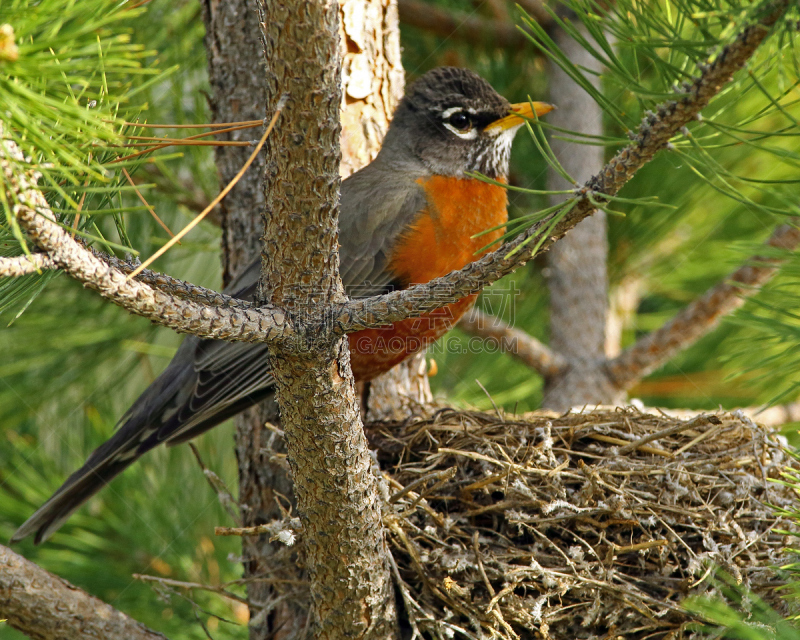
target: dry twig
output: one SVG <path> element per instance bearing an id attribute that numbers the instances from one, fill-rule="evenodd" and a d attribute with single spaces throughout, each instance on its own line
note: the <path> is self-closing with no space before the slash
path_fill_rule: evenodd
<path id="1" fill-rule="evenodd" d="M 255 159 L 272 131 L 289 97 L 284 94 L 278 101 L 275 111 L 262 136 L 251 155 L 241 169 L 229 183 L 211 202 L 207 207 L 179 232 L 175 235 L 154 254 L 128 275 L 128 280 L 134 277 L 167 251 L 201 221 L 205 216 L 213 210 L 216 206 L 233 188 Z"/>
<path id="2" fill-rule="evenodd" d="M 484 338 L 495 339 L 503 349 L 503 353 L 508 353 L 535 370 L 545 377 L 552 377 L 561 372 L 567 365 L 566 360 L 559 354 L 552 351 L 541 342 L 524 331 L 510 326 L 501 319 L 484 313 L 478 310 L 473 310 L 462 318 L 458 326 L 467 333 Z"/>

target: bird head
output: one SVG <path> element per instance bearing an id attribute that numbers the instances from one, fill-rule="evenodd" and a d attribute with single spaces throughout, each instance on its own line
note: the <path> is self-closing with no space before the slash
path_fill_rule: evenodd
<path id="1" fill-rule="evenodd" d="M 426 73 L 410 86 L 396 111 L 384 144 L 387 153 L 395 155 L 393 159 L 423 165 L 426 170 L 438 175 L 461 177 L 467 172 L 479 172 L 494 179 L 507 178 L 511 144 L 514 136 L 526 117 L 540 116 L 552 110 L 553 106 L 540 102 L 512 104 L 496 92 L 490 84 L 472 71 L 453 67 L 439 67 Z"/>

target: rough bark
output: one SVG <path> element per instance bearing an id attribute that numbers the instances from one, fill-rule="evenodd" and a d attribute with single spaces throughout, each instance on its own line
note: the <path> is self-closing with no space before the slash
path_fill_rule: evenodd
<path id="1" fill-rule="evenodd" d="M 105 640 L 165 640 L 163 635 L 151 630 L 100 600 L 39 567 L 0 544 L 0 620 L 6 619 L 6 624 L 20 631 L 33 640 L 61 640 L 69 638 L 93 638 Z"/>
<path id="2" fill-rule="evenodd" d="M 53 259 L 45 254 L 32 254 L 29 256 L 0 257 L 0 277 L 18 277 L 38 272 L 44 270 L 56 269 L 58 266 Z"/>
<path id="3" fill-rule="evenodd" d="M 605 358 L 606 320 L 608 302 L 607 267 L 608 250 L 605 212 L 599 211 L 581 222 L 547 253 L 547 282 L 550 294 L 550 348 L 567 360 L 567 366 L 554 375 L 545 377 L 543 407 L 561 411 L 573 406 L 608 402 L 617 395 L 607 381 L 602 364 Z M 602 111 L 592 98 L 559 67 L 553 64 L 551 79 L 551 101 L 558 106 L 548 119 L 553 125 L 589 135 L 602 135 Z M 581 184 L 603 167 L 603 147 L 572 143 L 554 136 L 550 142 L 555 155 L 570 176 Z M 560 29 L 552 37 L 573 63 L 595 73 L 602 71 L 600 63 L 574 39 Z M 554 191 L 574 187 L 551 168 L 548 187 Z M 589 75 L 595 85 L 599 87 L 599 77 Z M 583 37 L 589 37 L 587 29 L 580 27 Z"/>
<path id="4" fill-rule="evenodd" d="M 213 122 L 232 122 L 265 118 L 266 91 L 264 79 L 262 49 L 259 39 L 256 11 L 252 0 L 203 0 L 203 15 L 206 28 L 205 42 L 211 91 L 209 101 Z M 223 280 L 225 285 L 260 252 L 260 237 L 263 231 L 259 213 L 263 207 L 263 192 L 260 186 L 264 169 L 264 155 L 260 154 L 250 169 L 221 204 Z M 221 184 L 226 185 L 245 163 L 251 151 L 246 147 L 216 147 L 215 158 Z M 241 130 L 219 136 L 223 140 L 250 140 L 253 134 L 251 130 Z"/>
<path id="5" fill-rule="evenodd" d="M 328 0 L 306 0 L 290 6 L 269 0 L 260 5 L 269 111 L 282 95 L 288 96 L 285 119 L 266 146 L 265 205 L 260 298 L 294 312 L 305 339 L 271 350 L 273 370 L 302 530 L 303 551 L 310 582 L 314 631 L 317 638 L 392 638 L 397 634 L 396 611 L 381 517 L 381 500 L 362 424 L 346 339 L 337 335 L 325 317 L 331 303 L 345 301 L 338 265 L 338 225 L 340 106 L 341 99 L 338 6 Z"/>

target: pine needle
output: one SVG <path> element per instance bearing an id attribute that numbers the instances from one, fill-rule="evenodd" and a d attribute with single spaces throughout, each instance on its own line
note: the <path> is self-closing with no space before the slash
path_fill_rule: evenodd
<path id="1" fill-rule="evenodd" d="M 209 128 L 236 127 L 244 128 L 253 127 L 263 124 L 263 120 L 250 120 L 248 121 L 221 123 L 187 124 L 155 124 L 131 122 L 124 122 L 123 125 L 145 128 L 174 128 L 172 129 Z"/>
<path id="2" fill-rule="evenodd" d="M 149 204 L 136 186 L 131 177 L 125 168 L 121 168 L 123 173 L 130 184 L 134 189 L 136 194 L 140 200 L 142 202 L 153 217 L 159 224 L 173 239 L 175 236 L 164 222 L 160 218 Z"/>
<path id="3" fill-rule="evenodd" d="M 154 254 L 128 275 L 127 280 L 134 278 L 168 250 L 199 223 L 232 189 L 241 178 L 257 156 L 275 125 L 288 97 L 285 93 L 279 101 L 275 112 L 258 144 L 240 171 L 210 204 L 195 218 Z"/>
<path id="4" fill-rule="evenodd" d="M 174 139 L 156 137 L 128 136 L 129 139 L 158 140 L 165 142 L 161 144 L 156 144 L 149 148 L 124 157 L 113 160 L 110 164 L 117 163 L 137 157 L 147 153 L 172 146 L 188 145 L 205 146 L 249 146 L 253 143 L 246 141 L 213 141 L 191 142 L 208 135 L 215 135 L 245 129 L 253 128 L 263 124 L 263 121 L 246 121 L 237 126 L 233 126 L 187 137 Z M 206 127 L 211 125 L 171 125 L 177 128 L 187 128 Z M 126 147 L 149 146 L 153 143 L 146 144 L 133 144 L 125 145 Z M 133 123 L 125 123 L 134 126 L 147 126 Z"/>

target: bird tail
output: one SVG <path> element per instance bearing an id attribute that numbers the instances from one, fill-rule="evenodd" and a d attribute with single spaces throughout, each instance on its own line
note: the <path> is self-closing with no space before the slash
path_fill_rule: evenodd
<path id="1" fill-rule="evenodd" d="M 147 451 L 159 443 L 158 433 L 169 419 L 170 411 L 194 384 L 193 357 L 198 340 L 190 336 L 181 345 L 172 361 L 164 371 L 141 395 L 120 420 L 121 425 L 111 438 L 93 452 L 82 467 L 72 474 L 64 483 L 13 535 L 11 542 L 17 542 L 34 533 L 36 545 L 45 540 L 57 530 L 76 509 Z"/>
<path id="2" fill-rule="evenodd" d="M 59 529 L 72 513 L 144 453 L 140 448 L 142 434 L 146 430 L 128 421 L 112 438 L 95 450 L 83 466 L 71 475 L 63 484 L 13 535 L 10 542 L 15 543 L 35 533 L 35 543 L 39 544 Z"/>
<path id="3" fill-rule="evenodd" d="M 167 368 L 142 394 L 120 420 L 122 425 L 110 439 L 93 452 L 84 465 L 69 477 L 50 499 L 35 512 L 13 535 L 11 542 L 17 542 L 35 533 L 36 545 L 47 539 L 87 500 L 146 452 L 161 443 L 176 444 L 198 435 L 271 394 L 272 381 L 266 358 L 266 350 L 244 350 L 244 362 L 237 365 L 235 357 L 243 352 L 242 347 L 225 350 L 215 349 L 212 341 L 202 341 L 191 335 L 184 340 Z M 241 299 L 252 300 L 260 271 L 260 260 L 256 260 L 224 291 Z M 199 389 L 195 358 L 199 349 L 213 352 L 217 358 L 215 366 L 206 372 L 205 388 Z M 248 375 L 260 374 L 260 385 L 246 378 L 243 387 L 236 376 L 237 366 Z M 233 358 L 233 368 L 226 368 L 218 361 Z M 204 400 L 196 396 L 199 390 L 209 394 Z M 232 391 L 225 384 L 232 380 L 235 384 Z"/>
<path id="4" fill-rule="evenodd" d="M 248 395 L 226 404 L 214 405 L 204 414 L 206 418 L 200 419 L 191 411 L 185 414 L 174 406 L 183 394 L 176 392 L 181 387 L 186 385 L 180 360 L 177 355 L 175 360 L 159 379 L 138 399 L 122 419 L 123 424 L 111 438 L 94 451 L 82 467 L 72 474 L 56 492 L 16 531 L 11 540 L 13 544 L 35 533 L 35 544 L 43 542 L 63 524 L 75 510 L 145 453 L 159 444 L 165 443 L 169 446 L 185 442 L 264 399 L 273 398 L 268 411 L 274 416 L 278 416 L 272 386 L 256 389 Z"/>

